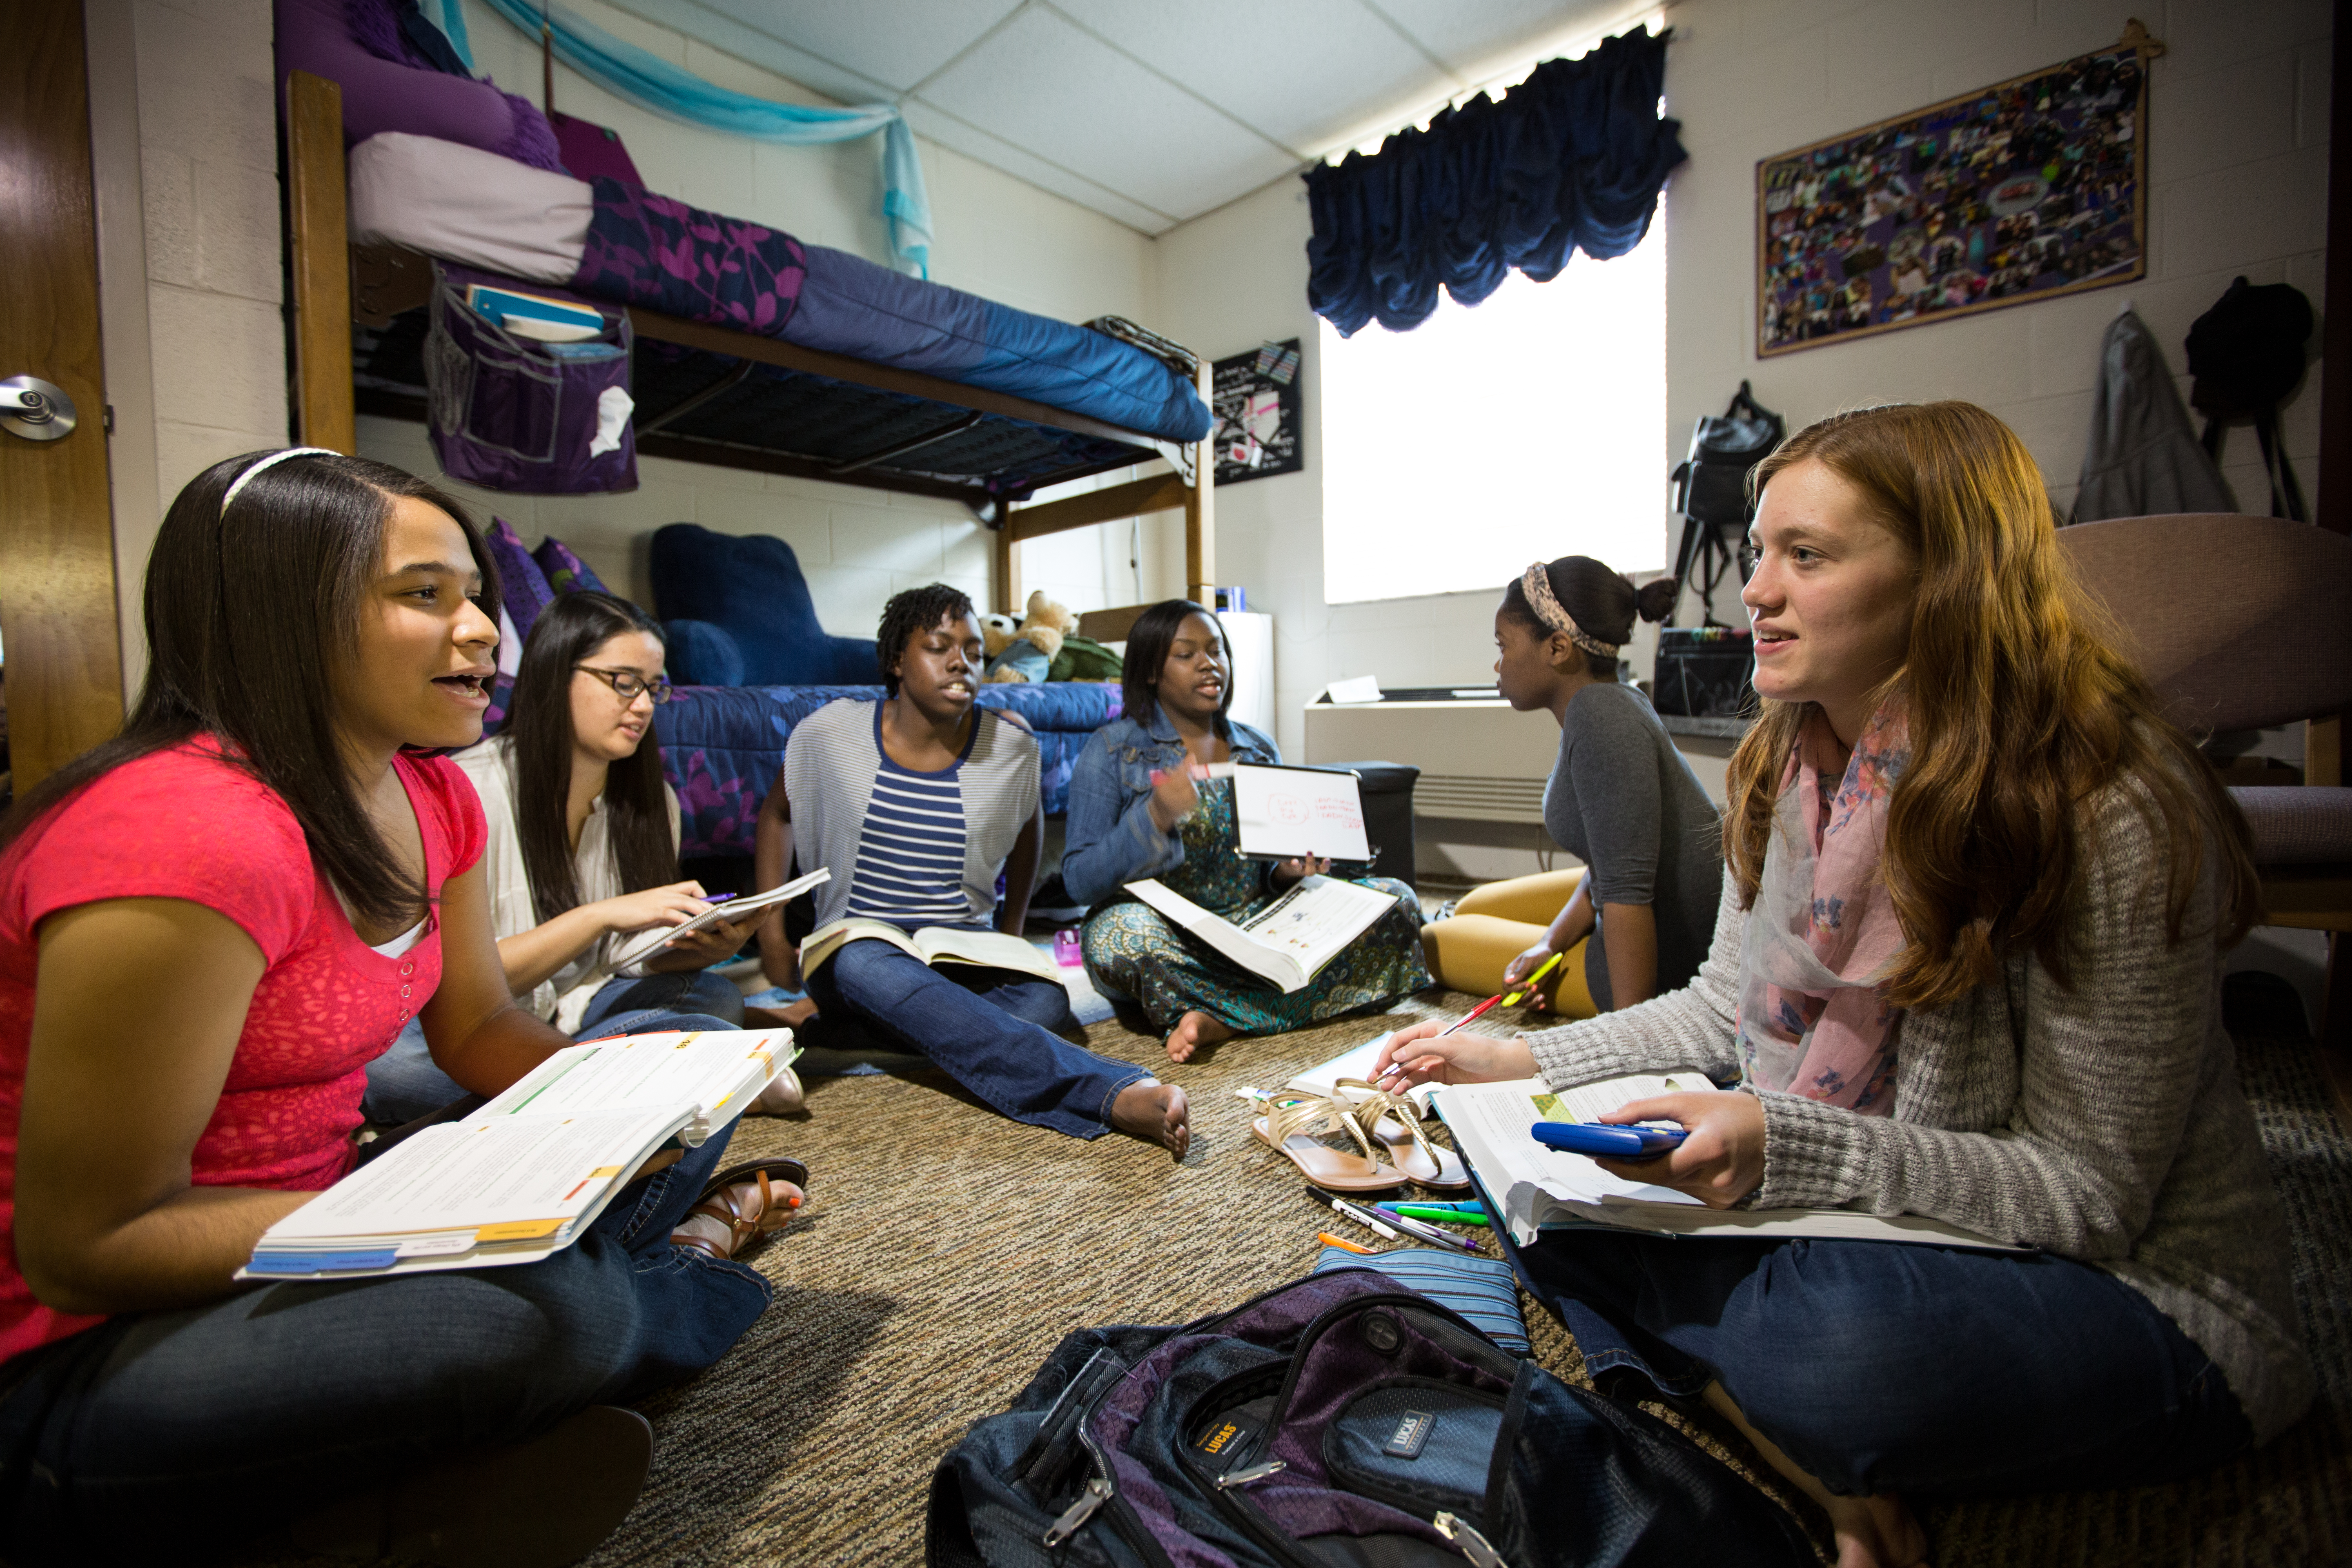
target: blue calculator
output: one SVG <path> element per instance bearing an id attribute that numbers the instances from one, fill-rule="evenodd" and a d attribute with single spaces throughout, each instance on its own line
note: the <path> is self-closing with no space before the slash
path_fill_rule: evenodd
<path id="1" fill-rule="evenodd" d="M 1677 1127 L 1624 1126 L 1544 1121 L 1534 1124 L 1530 1131 L 1537 1141 L 1549 1148 L 1589 1155 L 1600 1155 L 1629 1160 L 1651 1159 L 1677 1146 L 1686 1137 L 1686 1130 Z"/>

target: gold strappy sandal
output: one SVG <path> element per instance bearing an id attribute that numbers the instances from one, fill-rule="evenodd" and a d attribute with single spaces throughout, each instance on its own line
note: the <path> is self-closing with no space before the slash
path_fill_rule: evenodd
<path id="1" fill-rule="evenodd" d="M 1380 1089 L 1369 1080 L 1344 1078 L 1336 1083 L 1334 1101 L 1346 1107 L 1348 1116 L 1370 1151 L 1371 1144 L 1380 1146 L 1374 1158 L 1383 1157 L 1413 1184 L 1438 1192 L 1467 1192 L 1472 1184 L 1460 1156 L 1433 1143 L 1423 1132 L 1418 1110 L 1408 1098 Z"/>
<path id="2" fill-rule="evenodd" d="M 1253 1121 L 1253 1134 L 1293 1163 L 1312 1184 L 1336 1192 L 1357 1193 L 1388 1190 L 1405 1184 L 1404 1173 L 1380 1159 L 1363 1127 L 1355 1121 L 1349 1106 L 1324 1098 L 1309 1096 L 1269 1106 L 1268 1114 Z M 1345 1131 L 1362 1152 L 1353 1154 L 1320 1141 L 1323 1134 Z"/>

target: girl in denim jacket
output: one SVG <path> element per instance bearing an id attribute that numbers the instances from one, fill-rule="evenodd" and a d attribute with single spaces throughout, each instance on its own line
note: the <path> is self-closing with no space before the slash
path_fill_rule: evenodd
<path id="1" fill-rule="evenodd" d="M 1399 996 L 1432 984 L 1418 938 L 1418 902 L 1407 884 L 1386 879 L 1360 879 L 1399 901 L 1305 989 L 1288 994 L 1172 929 L 1159 913 L 1122 891 L 1125 884 L 1149 877 L 1225 919 L 1241 921 L 1304 876 L 1328 871 L 1325 859 L 1293 859 L 1267 865 L 1244 859 L 1238 849 L 1231 779 L 1202 776 L 1211 763 L 1280 763 L 1279 749 L 1265 733 L 1231 720 L 1231 653 L 1216 619 L 1198 603 L 1171 599 L 1146 610 L 1129 633 L 1123 681 L 1123 716 L 1095 732 L 1073 767 L 1062 875 L 1071 897 L 1093 906 L 1082 936 L 1087 970 L 1099 992 L 1140 1005 L 1175 1062 L 1235 1035 L 1273 1033 L 1384 1006 Z"/>

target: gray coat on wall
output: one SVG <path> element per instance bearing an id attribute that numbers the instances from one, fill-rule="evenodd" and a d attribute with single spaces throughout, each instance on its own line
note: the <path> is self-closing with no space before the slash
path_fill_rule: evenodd
<path id="1" fill-rule="evenodd" d="M 2126 308 L 2113 321 L 2103 339 L 2101 375 L 2095 389 L 2092 425 L 2071 522 L 2178 512 L 2236 512 L 2236 500 L 2213 461 L 2194 435 L 2161 350 L 2136 312 Z"/>

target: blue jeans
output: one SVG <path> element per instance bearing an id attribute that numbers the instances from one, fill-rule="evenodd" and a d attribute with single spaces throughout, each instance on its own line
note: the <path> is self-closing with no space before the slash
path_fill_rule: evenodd
<path id="1" fill-rule="evenodd" d="M 590 1405 L 630 1403 L 712 1365 L 763 1311 L 772 1291 L 757 1272 L 667 1240 L 723 1159 L 729 1139 L 719 1133 L 668 1169 L 625 1188 L 575 1245 L 537 1264 L 327 1283 L 272 1283 L 200 1308 L 122 1315 L 0 1366 L 0 1552 L 14 1563 L 159 1562 L 233 1544 L 354 1489 L 381 1484 L 438 1456 L 525 1440 Z"/>
<path id="2" fill-rule="evenodd" d="M 2006 1254 L 1898 1243 L 1805 1239 L 1772 1243 L 1556 1230 L 1524 1250 L 1497 1230 L 1522 1280 L 1572 1331 L 1593 1376 L 1636 1375 L 1669 1396 L 1695 1395 L 1717 1378 L 1744 1415 L 1793 1461 L 1838 1495 L 1899 1493 L 1950 1496 L 2158 1484 L 2209 1468 L 2249 1447 L 2252 1431 L 2218 1366 L 2156 1307 L 2125 1283 L 2087 1265 L 2047 1254 Z"/>
<path id="3" fill-rule="evenodd" d="M 1152 1076 L 1144 1068 L 1094 1054 L 1058 1038 L 1055 1031 L 1077 1026 L 1061 985 L 1015 972 L 956 963 L 937 971 L 892 944 L 877 939 L 846 942 L 806 981 L 822 1014 L 855 1016 L 869 1029 L 924 1055 L 995 1110 L 1014 1120 L 1089 1140 L 1107 1131 L 1113 1101 L 1121 1089 Z"/>
<path id="4" fill-rule="evenodd" d="M 574 1036 L 575 1040 L 666 1029 L 730 1029 L 741 1027 L 741 994 L 730 982 L 706 970 L 657 974 L 637 979 L 615 976 L 600 986 Z M 468 1093 L 432 1061 L 421 1019 L 412 1019 L 386 1051 L 369 1065 L 362 1111 L 371 1122 L 398 1124 L 416 1120 Z"/>

